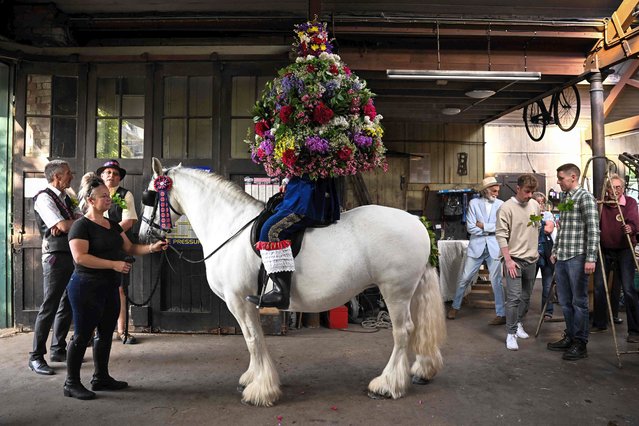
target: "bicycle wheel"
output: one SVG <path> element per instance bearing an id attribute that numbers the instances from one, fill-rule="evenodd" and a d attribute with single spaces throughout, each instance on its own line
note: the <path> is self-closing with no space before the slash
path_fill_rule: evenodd
<path id="1" fill-rule="evenodd" d="M 569 131 L 573 129 L 577 123 L 580 113 L 580 96 L 576 86 L 575 85 L 564 88 L 561 92 L 557 93 L 553 96 L 553 102 L 552 106 L 553 110 L 555 124 L 564 131 Z"/>
<path id="2" fill-rule="evenodd" d="M 540 100 L 524 107 L 523 118 L 526 130 L 530 138 L 534 141 L 540 141 L 544 136 L 546 128 L 546 123 L 543 117 L 543 112 L 546 108 L 541 103 L 544 101 Z"/>

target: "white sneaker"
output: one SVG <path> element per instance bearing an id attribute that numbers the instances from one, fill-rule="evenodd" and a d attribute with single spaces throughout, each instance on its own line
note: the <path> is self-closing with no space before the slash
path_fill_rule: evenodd
<path id="1" fill-rule="evenodd" d="M 517 334 L 508 334 L 507 336 L 506 343 L 507 349 L 512 350 L 518 350 L 517 338 Z"/>
<path id="2" fill-rule="evenodd" d="M 517 325 L 516 337 L 524 339 L 528 339 L 529 337 L 529 336 L 525 331 L 521 322 L 520 321 Z"/>

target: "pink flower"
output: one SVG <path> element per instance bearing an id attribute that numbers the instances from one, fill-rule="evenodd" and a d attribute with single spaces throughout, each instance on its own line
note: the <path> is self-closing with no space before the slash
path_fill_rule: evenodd
<path id="1" fill-rule="evenodd" d="M 351 75 L 351 71 L 349 67 L 345 66 L 344 65 L 343 70 L 347 76 L 350 76 Z"/>

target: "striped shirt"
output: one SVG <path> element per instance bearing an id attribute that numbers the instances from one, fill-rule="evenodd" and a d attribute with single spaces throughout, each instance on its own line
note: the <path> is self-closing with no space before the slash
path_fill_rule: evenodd
<path id="1" fill-rule="evenodd" d="M 599 233 L 598 214 L 595 200 L 592 194 L 591 194 L 580 186 L 566 193 L 562 193 L 561 200 L 563 202 L 570 198 L 574 202 L 572 210 L 560 212 L 559 225 L 559 229 L 553 249 L 553 254 L 561 261 L 568 260 L 582 254 L 585 254 L 585 262 L 596 262 L 599 240 Z"/>

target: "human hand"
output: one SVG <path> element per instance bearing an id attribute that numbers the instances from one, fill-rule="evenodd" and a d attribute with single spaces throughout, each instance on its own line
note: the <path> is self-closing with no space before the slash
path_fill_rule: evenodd
<path id="1" fill-rule="evenodd" d="M 555 255 L 551 255 L 549 258 L 550 262 L 553 264 L 557 263 L 556 262 L 556 257 Z"/>
<path id="2" fill-rule="evenodd" d="M 476 225 L 477 227 L 483 230 L 484 228 L 484 224 L 482 222 L 478 221 L 477 220 Z"/>
<path id="3" fill-rule="evenodd" d="M 113 264 L 113 269 L 117 272 L 125 274 L 128 274 L 131 268 L 131 264 L 124 261 L 114 261 Z"/>
<path id="4" fill-rule="evenodd" d="M 628 234 L 632 234 L 632 229 L 630 225 L 629 224 L 625 224 L 623 227 L 625 233 Z"/>
<path id="5" fill-rule="evenodd" d="M 63 233 L 55 224 L 51 229 L 50 227 L 51 235 L 55 237 L 62 235 Z"/>
<path id="6" fill-rule="evenodd" d="M 167 249 L 168 247 L 168 242 L 165 240 L 158 240 L 150 245 L 150 252 L 153 253 L 162 251 Z"/>
<path id="7" fill-rule="evenodd" d="M 511 259 L 509 260 L 505 260 L 505 266 L 508 273 L 511 278 L 517 278 L 518 274 L 517 268 L 518 270 L 519 266 L 516 262 Z"/>
<path id="8" fill-rule="evenodd" d="M 586 274 L 590 274 L 594 272 L 595 270 L 595 262 L 586 262 L 584 268 L 584 270 Z"/>

